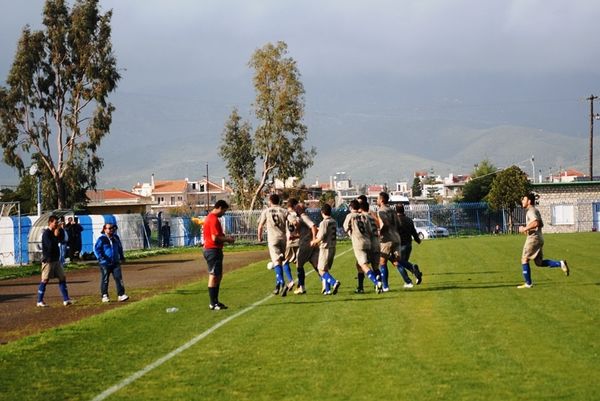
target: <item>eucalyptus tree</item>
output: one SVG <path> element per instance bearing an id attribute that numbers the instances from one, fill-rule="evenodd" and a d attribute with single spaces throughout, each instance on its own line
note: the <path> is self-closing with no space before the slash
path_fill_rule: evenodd
<path id="1" fill-rule="evenodd" d="M 108 95 L 115 90 L 120 77 L 111 43 L 111 24 L 112 11 L 101 13 L 98 0 L 76 0 L 71 8 L 62 0 L 46 0 L 43 12 L 43 30 L 32 30 L 28 25 L 22 30 L 14 60 L 4 87 L 0 87 L 0 142 L 3 148 L 3 159 L 6 164 L 17 169 L 22 176 L 30 160 L 37 161 L 42 176 L 50 180 L 56 201 L 55 207 L 62 208 L 68 207 L 85 197 L 85 189 L 96 187 L 96 175 L 103 163 L 97 152 L 103 138 L 109 132 L 114 106 L 108 102 Z"/>

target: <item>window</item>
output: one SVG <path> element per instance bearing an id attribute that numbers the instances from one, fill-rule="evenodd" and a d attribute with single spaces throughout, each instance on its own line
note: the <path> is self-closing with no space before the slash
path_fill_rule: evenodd
<path id="1" fill-rule="evenodd" d="M 570 225 L 574 224 L 574 205 L 552 205 L 552 225 Z"/>
<path id="2" fill-rule="evenodd" d="M 205 186 L 204 184 L 200 184 L 199 187 L 199 192 L 205 192 Z"/>
<path id="3" fill-rule="evenodd" d="M 197 184 L 196 183 L 192 183 L 192 190 L 196 190 L 197 188 Z"/>
<path id="4" fill-rule="evenodd" d="M 181 203 L 183 202 L 183 197 L 181 196 L 177 196 L 177 200 L 180 204 Z"/>
<path id="5" fill-rule="evenodd" d="M 170 205 L 175 205 L 175 196 L 171 196 L 170 199 Z"/>

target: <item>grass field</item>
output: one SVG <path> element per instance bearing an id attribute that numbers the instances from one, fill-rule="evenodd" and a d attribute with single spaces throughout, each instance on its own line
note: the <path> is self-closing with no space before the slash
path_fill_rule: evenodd
<path id="1" fill-rule="evenodd" d="M 546 258 L 568 258 L 573 273 L 567 279 L 560 270 L 532 267 L 534 288 L 522 290 L 515 288 L 522 280 L 519 261 L 523 236 L 480 237 L 429 241 L 414 247 L 413 258 L 425 273 L 423 285 L 403 291 L 398 273 L 391 274 L 390 293 L 377 295 L 369 288 L 366 294 L 354 295 L 355 277 L 352 252 L 346 252 L 348 245 L 340 245 L 333 273 L 342 283 L 338 296 L 320 296 L 316 274 L 307 276 L 309 294 L 305 296 L 272 297 L 273 275 L 262 262 L 225 275 L 221 299 L 231 307 L 226 311 L 209 311 L 206 280 L 64 327 L 0 346 L 0 400 L 89 400 L 93 399 L 126 400 L 405 400 L 592 400 L 600 398 L 600 283 L 598 233 L 546 235 Z M 175 350 L 177 354 L 150 370 L 151 364 Z M 102 392 L 118 384 L 120 388 L 110 395 Z M 166 307 L 178 306 L 178 313 L 165 313 Z M 136 381 L 130 377 L 143 370 Z"/>

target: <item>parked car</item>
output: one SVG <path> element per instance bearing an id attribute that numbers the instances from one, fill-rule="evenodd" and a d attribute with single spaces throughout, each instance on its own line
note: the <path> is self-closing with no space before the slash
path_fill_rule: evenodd
<path id="1" fill-rule="evenodd" d="M 448 237 L 450 232 L 446 228 L 433 225 L 431 222 L 425 219 L 413 219 L 417 233 L 421 239 L 425 239 L 441 237 Z"/>

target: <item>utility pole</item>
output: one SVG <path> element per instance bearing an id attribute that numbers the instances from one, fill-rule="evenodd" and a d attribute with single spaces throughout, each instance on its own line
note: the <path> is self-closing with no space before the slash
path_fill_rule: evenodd
<path id="1" fill-rule="evenodd" d="M 589 171 L 590 181 L 593 181 L 594 178 L 593 173 L 593 131 L 594 119 L 596 119 L 600 116 L 598 114 L 594 115 L 594 100 L 598 99 L 598 96 L 594 96 L 593 94 L 588 98 L 586 99 L 590 101 L 590 134 L 589 157 Z"/>
<path id="2" fill-rule="evenodd" d="M 209 180 L 209 172 L 208 168 L 209 166 L 207 162 L 206 164 L 206 210 L 208 213 L 209 209 L 210 199 Z"/>

